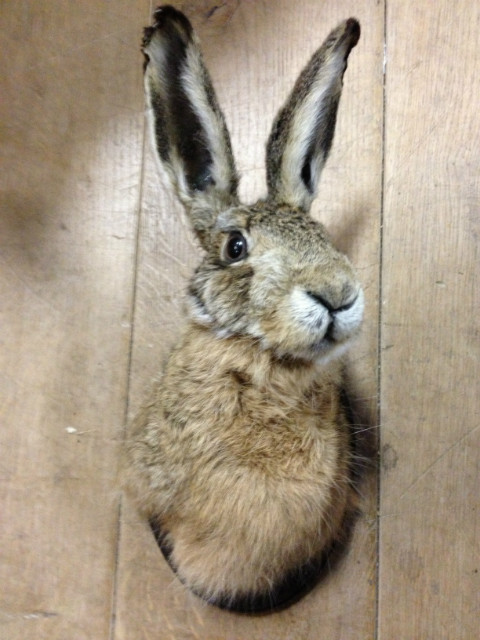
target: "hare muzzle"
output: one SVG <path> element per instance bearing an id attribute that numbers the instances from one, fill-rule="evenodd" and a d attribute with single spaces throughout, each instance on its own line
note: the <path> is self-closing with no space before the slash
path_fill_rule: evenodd
<path id="1" fill-rule="evenodd" d="M 311 290 L 295 289 L 292 295 L 292 306 L 295 316 L 310 329 L 314 334 L 316 345 L 324 339 L 332 344 L 344 342 L 354 336 L 361 326 L 363 315 L 363 291 L 359 289 L 346 298 L 340 305 L 334 306 L 321 294 Z"/>

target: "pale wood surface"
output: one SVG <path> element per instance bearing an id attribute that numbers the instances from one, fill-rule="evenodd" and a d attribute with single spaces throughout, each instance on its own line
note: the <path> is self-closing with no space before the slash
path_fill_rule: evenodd
<path id="1" fill-rule="evenodd" d="M 150 12 L 144 2 L 118 1 L 114 5 L 90 1 L 80 2 L 1 2 L 1 133 L 0 298 L 0 399 L 0 495 L 0 637 L 5 640 L 48 639 L 92 640 L 109 637 L 116 558 L 118 502 L 115 478 L 117 451 L 125 413 L 139 187 L 142 161 L 143 107 L 140 70 L 136 57 L 139 28 Z"/>
<path id="2" fill-rule="evenodd" d="M 476 637 L 478 615 L 479 341 L 479 157 L 478 2 L 416 2 L 383 2 L 344 0 L 177 2 L 195 23 L 231 131 L 245 198 L 250 201 L 263 192 L 263 146 L 274 114 L 306 60 L 337 21 L 354 14 L 362 23 L 362 39 L 350 57 L 334 145 L 314 210 L 358 268 L 368 296 L 364 334 L 351 353 L 354 388 L 364 415 L 360 429 L 375 433 L 379 400 L 381 423 L 380 515 L 377 520 L 376 474 L 370 473 L 362 486 L 362 512 L 349 554 L 323 584 L 291 609 L 271 616 L 252 618 L 216 611 L 185 592 L 164 562 L 145 523 L 119 495 L 115 468 L 126 422 L 136 410 L 180 330 L 184 282 L 200 257 L 183 217 L 145 142 L 139 37 L 152 9 L 147 0 L 108 2 L 27 1 L 0 5 L 2 204 L 0 216 L 0 499 L 0 638 L 9 640 L 104 639 L 254 640 L 267 639 L 468 639 Z M 384 104 L 383 70 L 385 25 L 387 60 Z M 379 316 L 382 348 L 377 356 Z"/>
<path id="3" fill-rule="evenodd" d="M 381 399 L 383 464 L 381 481 L 379 638 L 450 638 L 470 640 L 478 636 L 480 614 L 479 463 L 480 439 L 480 252 L 480 89 L 478 43 L 480 6 L 476 1 L 418 3 L 400 0 L 388 3 L 387 30 L 385 197 L 383 248 Z"/>

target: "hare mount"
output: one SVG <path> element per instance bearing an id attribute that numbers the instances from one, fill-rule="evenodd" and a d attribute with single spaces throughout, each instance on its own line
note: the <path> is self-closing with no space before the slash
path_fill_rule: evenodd
<path id="1" fill-rule="evenodd" d="M 360 37 L 359 23 L 351 17 L 333 30 L 299 76 L 291 94 L 274 121 L 266 152 L 268 195 L 249 207 L 238 201 L 238 180 L 229 135 L 192 26 L 184 15 L 169 5 L 154 11 L 153 24 L 144 31 L 145 85 L 156 153 L 167 172 L 205 253 L 188 286 L 189 322 L 149 400 L 137 416 L 127 443 L 126 487 L 150 525 L 169 564 L 185 585 L 209 603 L 236 611 L 251 612 L 285 607 L 312 586 L 327 556 L 341 540 L 355 503 L 352 475 L 353 445 L 345 398 L 342 361 L 339 357 L 360 329 L 363 312 L 363 293 L 349 260 L 331 245 L 323 226 L 308 215 L 333 138 L 337 112 L 348 55 Z"/>

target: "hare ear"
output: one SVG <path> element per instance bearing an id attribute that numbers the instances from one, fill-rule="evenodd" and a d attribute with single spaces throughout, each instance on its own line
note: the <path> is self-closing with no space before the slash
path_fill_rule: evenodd
<path id="1" fill-rule="evenodd" d="M 289 98 L 275 119 L 267 145 L 267 181 L 270 200 L 278 204 L 285 204 L 308 211 L 315 196 L 319 178 L 329 152 L 333 140 L 338 106 L 342 88 L 342 80 L 347 64 L 347 59 L 351 50 L 358 42 L 360 35 L 360 25 L 355 19 L 350 18 L 339 25 L 328 37 L 312 58 L 300 75 Z"/>
<path id="2" fill-rule="evenodd" d="M 180 199 L 189 211 L 194 228 L 200 235 L 213 224 L 218 209 L 236 202 L 236 193 L 238 182 L 229 136 L 223 115 L 219 107 L 209 75 L 204 65 L 198 43 L 191 24 L 183 14 L 169 5 L 155 10 L 153 26 L 145 29 L 142 49 L 145 56 L 145 84 L 148 104 L 153 116 L 154 141 L 159 158 L 169 173 Z"/>

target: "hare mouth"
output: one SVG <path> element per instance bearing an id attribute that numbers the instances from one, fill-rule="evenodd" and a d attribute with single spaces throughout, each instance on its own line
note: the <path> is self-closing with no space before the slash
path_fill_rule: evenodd
<path id="1" fill-rule="evenodd" d="M 311 349 L 314 354 L 321 354 L 331 350 L 339 344 L 331 337 L 326 334 L 321 340 L 317 341 L 312 344 Z"/>
<path id="2" fill-rule="evenodd" d="M 343 341 L 338 339 L 338 337 L 335 337 L 335 323 L 333 319 L 329 319 L 328 325 L 326 329 L 321 337 L 317 336 L 312 345 L 312 349 L 316 352 L 321 352 L 329 350 L 333 348 Z"/>
<path id="3" fill-rule="evenodd" d="M 311 343 L 300 356 L 324 364 L 343 355 L 343 353 L 347 350 L 350 343 L 350 338 L 339 340 L 334 338 L 328 331 L 322 338 Z"/>

